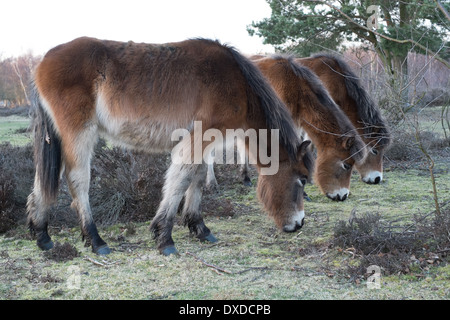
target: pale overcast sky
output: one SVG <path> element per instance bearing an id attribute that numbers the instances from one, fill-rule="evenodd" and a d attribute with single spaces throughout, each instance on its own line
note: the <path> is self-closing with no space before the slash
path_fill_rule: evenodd
<path id="1" fill-rule="evenodd" d="M 0 37 L 0 57 L 4 58 L 19 55 L 31 51 L 35 54 L 43 54 L 51 48 L 80 36 L 88 36 L 111 40 L 159 43 L 178 41 L 196 37 L 213 38 L 234 46 L 243 53 L 273 52 L 272 46 L 263 46 L 261 38 L 248 36 L 246 26 L 265 17 L 270 17 L 271 9 L 265 0 L 99 0 L 1 0 L 0 5 L 1 16 Z"/>

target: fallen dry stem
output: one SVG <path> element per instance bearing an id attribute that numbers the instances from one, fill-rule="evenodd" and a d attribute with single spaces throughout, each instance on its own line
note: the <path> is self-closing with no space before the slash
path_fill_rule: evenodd
<path id="1" fill-rule="evenodd" d="M 191 256 L 195 258 L 198 261 L 207 266 L 220 272 L 227 273 L 227 274 L 231 274 L 233 273 L 229 271 L 220 267 L 214 265 L 207 262 L 195 255 L 189 252 L 186 252 L 186 254 Z"/>

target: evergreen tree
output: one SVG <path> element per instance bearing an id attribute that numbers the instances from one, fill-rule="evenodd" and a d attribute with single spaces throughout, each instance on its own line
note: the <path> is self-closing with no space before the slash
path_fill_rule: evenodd
<path id="1" fill-rule="evenodd" d="M 382 61 L 387 72 L 402 83 L 407 71 L 407 55 L 409 51 L 431 54 L 443 61 L 450 56 L 448 45 L 450 26 L 450 22 L 446 14 L 450 9 L 450 2 L 441 3 L 440 1 L 424 0 L 401 0 L 397 1 L 381 0 L 350 0 L 328 1 L 272 0 L 267 0 L 272 10 L 271 17 L 258 22 L 253 22 L 248 28 L 249 34 L 264 37 L 264 43 L 273 45 L 276 49 L 283 52 L 287 51 L 296 53 L 301 56 L 308 56 L 312 53 L 328 49 L 337 50 L 347 41 L 354 41 L 372 44 Z"/>

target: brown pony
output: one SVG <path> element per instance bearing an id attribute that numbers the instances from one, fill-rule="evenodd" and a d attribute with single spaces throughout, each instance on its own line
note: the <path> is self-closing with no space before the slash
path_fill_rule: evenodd
<path id="1" fill-rule="evenodd" d="M 383 119 L 379 109 L 369 95 L 362 86 L 358 78 L 351 70 L 348 64 L 343 61 L 340 57 L 329 54 L 321 53 L 308 58 L 297 59 L 296 61 L 309 68 L 320 78 L 334 100 L 347 115 L 357 129 L 361 137 L 366 144 L 368 151 L 368 155 L 364 161 L 355 165 L 363 181 L 370 184 L 377 184 L 381 182 L 383 177 L 383 155 L 391 140 L 388 128 L 386 123 Z"/>
<path id="2" fill-rule="evenodd" d="M 349 194 L 351 173 L 353 165 L 362 162 L 365 157 L 365 146 L 348 118 L 333 101 L 317 76 L 307 68 L 295 63 L 294 57 L 273 56 L 260 59 L 252 58 L 253 62 L 257 65 L 279 96 L 285 103 L 298 127 L 305 131 L 314 144 L 317 150 L 317 157 L 315 166 L 314 181 L 319 186 L 323 193 L 331 199 L 341 201 L 345 200 Z"/>
<path id="3" fill-rule="evenodd" d="M 258 196 L 264 207 L 283 231 L 292 232 L 303 226 L 303 186 L 312 169 L 312 159 L 307 147 L 310 142 L 300 142 L 288 111 L 257 68 L 234 49 L 210 40 L 197 39 L 159 45 L 115 42 L 83 37 L 56 47 L 49 51 L 36 69 L 34 80 L 34 101 L 37 111 L 35 131 L 35 152 L 36 172 L 33 191 L 28 198 L 28 226 L 37 237 L 37 246 L 46 251 L 54 246 L 47 231 L 48 219 L 47 208 L 57 198 L 60 176 L 65 175 L 73 201 L 72 206 L 79 216 L 83 237 L 97 254 L 107 254 L 111 251 L 99 235 L 91 213 L 88 193 L 90 181 L 90 160 L 99 135 L 103 135 L 122 146 L 153 152 L 166 151 L 180 145 L 189 146 L 191 151 L 183 153 L 183 160 L 195 158 L 199 143 L 201 153 L 213 142 L 198 141 L 193 135 L 193 127 L 200 123 L 203 132 L 213 128 L 223 133 L 228 129 L 266 129 L 271 136 L 280 136 L 274 145 L 269 137 L 266 142 L 257 130 L 258 144 L 265 142 L 268 152 L 278 150 L 278 172 L 273 175 L 260 174 L 258 185 Z M 186 196 L 181 218 L 199 240 L 218 241 L 205 225 L 200 210 L 203 183 L 206 176 L 206 164 L 204 160 L 199 162 L 172 163 L 167 172 L 160 205 L 150 227 L 161 253 L 167 255 L 177 252 L 171 235 L 175 217 L 181 200 Z M 173 132 L 181 128 L 187 132 L 178 144 L 173 138 Z M 259 154 L 254 155 L 259 173 L 269 165 L 261 160 Z"/>
<path id="4" fill-rule="evenodd" d="M 333 101 L 317 76 L 307 68 L 296 63 L 293 56 L 277 56 L 267 57 L 258 55 L 249 57 L 261 71 L 290 111 L 297 126 L 307 134 L 316 147 L 317 155 L 315 166 L 314 181 L 325 195 L 333 200 L 342 201 L 346 200 L 349 194 L 352 168 L 355 163 L 361 163 L 365 156 L 365 146 L 353 125 L 348 118 Z M 244 179 L 244 184 L 248 184 L 248 160 L 243 158 L 242 152 L 239 152 L 241 163 L 246 163 L 242 168 Z M 214 184 L 214 173 L 210 165 L 207 184 Z"/>

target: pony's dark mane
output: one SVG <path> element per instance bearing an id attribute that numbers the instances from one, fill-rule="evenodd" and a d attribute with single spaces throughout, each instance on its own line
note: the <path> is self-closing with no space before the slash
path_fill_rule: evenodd
<path id="1" fill-rule="evenodd" d="M 249 99 L 249 106 L 254 110 L 249 110 L 249 115 L 257 115 L 263 112 L 267 125 L 269 129 L 279 129 L 279 136 L 281 145 L 286 149 L 290 159 L 295 160 L 297 156 L 297 151 L 300 141 L 298 134 L 295 128 L 295 124 L 287 108 L 277 95 L 259 69 L 249 60 L 242 55 L 235 49 L 229 46 L 225 46 L 231 54 L 242 72 L 248 83 L 253 94 L 253 99 Z"/>
<path id="2" fill-rule="evenodd" d="M 332 99 L 330 95 L 317 75 L 313 72 L 307 67 L 301 65 L 295 61 L 296 57 L 293 55 L 283 55 L 277 54 L 270 57 L 276 60 L 283 59 L 289 63 L 289 66 L 296 76 L 297 77 L 306 80 L 309 84 L 312 90 L 321 104 L 333 113 L 338 118 L 338 125 L 344 126 L 342 131 L 349 132 L 354 131 L 353 125 L 349 121 L 346 116 L 340 109 Z M 356 131 L 351 133 L 356 134 Z"/>
<path id="3" fill-rule="evenodd" d="M 291 69 L 297 77 L 304 79 L 310 84 L 311 88 L 321 103 L 327 106 L 335 106 L 334 102 L 331 98 L 329 94 L 324 87 L 320 79 L 310 69 L 295 62 L 296 57 L 293 55 L 286 55 L 276 54 L 271 56 L 272 59 L 277 60 L 283 59 L 287 61 Z"/>
<path id="4" fill-rule="evenodd" d="M 333 60 L 341 70 L 334 70 L 332 65 L 328 65 L 331 69 L 343 76 L 348 95 L 354 100 L 357 106 L 358 114 L 364 126 L 364 133 L 367 138 L 378 138 L 378 146 L 382 146 L 385 147 L 389 145 L 391 140 L 389 131 L 379 109 L 373 100 L 367 92 L 362 86 L 359 79 L 351 69 L 349 65 L 339 56 L 329 53 L 319 53 L 313 55 L 312 58 L 324 58 Z M 328 62 L 322 61 L 326 64 Z"/>
<path id="5" fill-rule="evenodd" d="M 356 129 L 346 115 L 333 100 L 318 76 L 307 67 L 301 65 L 295 61 L 296 57 L 293 55 L 275 55 L 271 57 L 276 60 L 278 59 L 282 59 L 288 62 L 291 70 L 297 77 L 307 81 L 311 89 L 321 104 L 325 107 L 327 111 L 333 114 L 336 119 L 336 123 L 333 124 L 341 130 L 343 136 L 353 136 L 357 135 Z M 364 156 L 360 151 L 365 147 L 358 143 L 351 147 L 354 151 L 353 156 L 357 162 L 358 161 L 362 160 Z"/>

